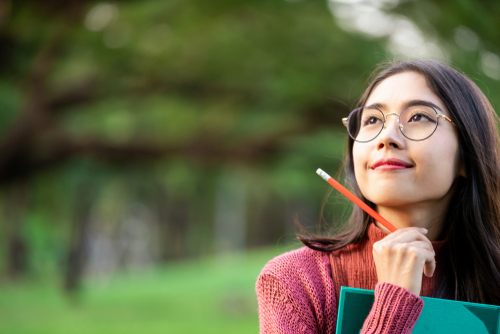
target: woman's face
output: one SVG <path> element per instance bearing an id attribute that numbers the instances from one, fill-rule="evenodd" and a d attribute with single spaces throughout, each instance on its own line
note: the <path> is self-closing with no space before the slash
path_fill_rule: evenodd
<path id="1" fill-rule="evenodd" d="M 457 129 L 449 122 L 441 118 L 436 131 L 428 138 L 422 141 L 412 141 L 403 136 L 398 126 L 398 117 L 390 114 L 386 119 L 386 128 L 372 141 L 365 143 L 354 142 L 353 155 L 355 174 L 356 179 L 362 193 L 369 200 L 379 206 L 397 206 L 440 201 L 451 196 L 451 187 L 458 174 L 465 175 L 459 167 L 458 140 Z M 421 74 L 414 72 L 404 72 L 392 76 L 380 82 L 372 92 L 365 105 L 378 107 L 384 114 L 395 113 L 399 115 L 406 106 L 417 100 L 430 102 L 437 106 L 436 111 L 449 117 L 451 116 L 444 104 L 429 88 L 425 79 Z M 402 168 L 380 163 L 381 159 L 398 159 L 406 162 L 408 167 Z"/>

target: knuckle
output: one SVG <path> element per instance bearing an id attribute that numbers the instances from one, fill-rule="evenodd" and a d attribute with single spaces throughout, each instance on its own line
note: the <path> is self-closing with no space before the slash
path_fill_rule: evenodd
<path id="1" fill-rule="evenodd" d="M 407 254 L 410 249 L 410 247 L 406 244 L 400 244 L 397 249 L 398 253 L 401 254 Z"/>
<path id="2" fill-rule="evenodd" d="M 397 247 L 401 244 L 395 241 L 391 241 L 387 243 L 387 247 L 392 250 L 396 248 L 399 248 Z"/>
<path id="3" fill-rule="evenodd" d="M 373 251 L 381 252 L 387 248 L 387 247 L 386 243 L 382 241 L 377 241 L 379 242 L 375 242 L 373 246 Z"/>
<path id="4" fill-rule="evenodd" d="M 418 259 L 420 257 L 420 253 L 418 249 L 414 247 L 409 247 L 408 252 L 409 255 L 414 259 Z"/>

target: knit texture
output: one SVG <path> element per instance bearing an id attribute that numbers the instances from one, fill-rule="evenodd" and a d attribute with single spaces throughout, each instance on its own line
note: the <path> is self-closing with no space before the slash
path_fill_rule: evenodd
<path id="1" fill-rule="evenodd" d="M 361 243 L 347 246 L 335 252 L 329 253 L 315 251 L 305 247 L 280 255 L 272 260 L 266 265 L 257 279 L 256 288 L 259 306 L 260 333 L 335 333 L 340 286 L 375 290 L 375 302 L 363 326 L 362 333 L 410 333 L 414 326 L 425 304 L 421 298 L 401 287 L 387 283 L 377 283 L 376 270 L 372 254 L 373 244 L 388 235 L 371 223 L 366 236 Z M 423 277 L 421 296 L 432 296 L 434 283 L 433 278 Z M 442 243 L 436 242 L 432 244 L 437 254 Z"/>

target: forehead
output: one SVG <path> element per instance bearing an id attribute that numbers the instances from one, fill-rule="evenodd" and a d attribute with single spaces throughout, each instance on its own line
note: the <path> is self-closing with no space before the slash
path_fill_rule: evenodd
<path id="1" fill-rule="evenodd" d="M 449 113 L 441 99 L 430 89 L 424 76 L 416 72 L 405 72 L 396 74 L 385 79 L 374 88 L 365 104 L 367 106 L 375 104 L 383 104 L 388 110 L 381 110 L 385 112 L 395 112 L 399 113 L 403 108 L 405 102 L 415 100 L 421 100 L 433 103 L 439 107 L 443 112 L 445 114 L 449 116 Z"/>

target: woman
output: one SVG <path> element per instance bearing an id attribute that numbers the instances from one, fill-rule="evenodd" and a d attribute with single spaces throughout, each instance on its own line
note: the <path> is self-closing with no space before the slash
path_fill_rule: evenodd
<path id="1" fill-rule="evenodd" d="M 485 96 L 470 79 L 446 65 L 432 61 L 412 61 L 393 64 L 378 74 L 361 97 L 357 107 L 344 122 L 350 135 L 345 164 L 346 181 L 357 195 L 396 227 L 398 231 L 391 234 L 356 206 L 343 232 L 331 237 L 322 237 L 309 234 L 298 236 L 306 246 L 273 259 L 263 269 L 256 283 L 259 306 L 261 333 L 335 333 L 340 285 L 375 290 L 375 301 L 361 333 L 410 333 L 423 308 L 422 296 L 500 305 L 500 164 L 496 114 Z"/>

